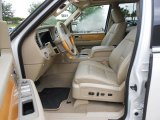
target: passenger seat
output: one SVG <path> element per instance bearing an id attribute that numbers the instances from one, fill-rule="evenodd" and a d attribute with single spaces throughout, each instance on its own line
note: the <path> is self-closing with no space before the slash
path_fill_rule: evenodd
<path id="1" fill-rule="evenodd" d="M 109 58 L 109 64 L 107 65 L 102 64 L 98 62 L 89 60 L 87 61 L 83 61 L 79 64 L 73 81 L 72 88 L 72 92 L 73 98 L 77 99 L 86 100 L 106 101 L 113 102 L 123 102 L 124 98 L 124 96 L 125 82 L 132 53 L 136 37 L 137 29 L 136 27 L 135 29 L 130 32 L 122 41 L 112 52 Z"/>

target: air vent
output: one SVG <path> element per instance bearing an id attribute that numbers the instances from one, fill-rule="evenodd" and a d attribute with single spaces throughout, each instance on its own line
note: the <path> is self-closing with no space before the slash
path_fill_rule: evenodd
<path id="1" fill-rule="evenodd" d="M 38 39 L 38 36 L 36 34 L 36 42 L 39 48 L 41 48 L 41 45 Z"/>

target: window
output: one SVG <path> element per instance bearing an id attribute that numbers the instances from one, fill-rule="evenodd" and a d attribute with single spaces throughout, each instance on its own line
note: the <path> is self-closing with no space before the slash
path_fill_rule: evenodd
<path id="1" fill-rule="evenodd" d="M 104 5 L 102 6 L 96 6 L 87 8 L 83 10 L 81 15 L 74 21 L 71 24 L 72 32 L 77 33 L 97 33 L 104 32 L 106 23 L 107 16 L 109 8 L 109 5 Z"/>
<path id="2" fill-rule="evenodd" d="M 123 13 L 128 26 L 130 27 L 131 26 L 136 26 L 137 24 L 136 8 L 136 4 L 134 3 L 129 3 L 125 4 L 121 4 L 119 5 L 121 9 L 122 13 Z"/>
<path id="3" fill-rule="evenodd" d="M 3 20 L 7 22 L 8 26 L 8 29 L 10 33 L 20 24 L 34 11 L 38 8 L 40 4 L 41 5 L 44 1 L 45 0 L 2 0 L 2 14 Z"/>
<path id="4" fill-rule="evenodd" d="M 159 8 L 160 4 L 159 0 L 154 0 L 154 4 L 153 9 L 154 7 L 153 11 L 154 9 L 153 13 L 154 12 L 153 16 L 152 20 L 153 18 L 153 31 L 151 45 L 153 47 L 159 47 L 160 45 L 160 19 Z"/>

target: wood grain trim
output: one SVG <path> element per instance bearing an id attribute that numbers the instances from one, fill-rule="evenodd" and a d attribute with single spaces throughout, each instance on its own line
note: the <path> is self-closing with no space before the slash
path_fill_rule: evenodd
<path id="1" fill-rule="evenodd" d="M 75 37 L 71 35 L 70 40 L 73 46 L 74 44 L 75 46 L 75 41 L 74 43 L 75 39 Z"/>
<path id="2" fill-rule="evenodd" d="M 2 106 L 0 106 L 0 120 L 14 120 L 18 119 L 18 94 L 15 93 L 16 89 L 16 88 L 13 77 L 10 75 L 9 78 L 6 89 L 3 101 Z"/>
<path id="3" fill-rule="evenodd" d="M 82 34 L 76 35 L 81 37 L 77 38 L 77 40 L 84 40 L 84 41 L 97 40 L 102 41 L 105 36 L 105 33 L 99 33 L 95 34 Z"/>

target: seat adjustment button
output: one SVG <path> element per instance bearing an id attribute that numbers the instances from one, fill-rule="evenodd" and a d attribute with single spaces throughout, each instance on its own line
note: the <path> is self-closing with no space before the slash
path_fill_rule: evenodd
<path id="1" fill-rule="evenodd" d="M 99 92 L 97 92 L 97 96 L 99 96 Z"/>
<path id="2" fill-rule="evenodd" d="M 112 94 L 110 93 L 108 93 L 108 96 L 112 96 Z"/>
<path id="3" fill-rule="evenodd" d="M 94 95 L 94 92 L 90 92 L 87 94 L 91 95 Z"/>
<path id="4" fill-rule="evenodd" d="M 101 96 L 105 96 L 105 93 L 101 93 Z"/>

